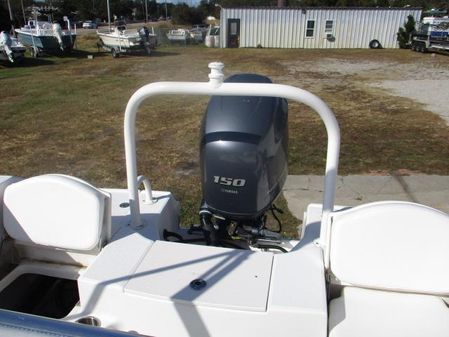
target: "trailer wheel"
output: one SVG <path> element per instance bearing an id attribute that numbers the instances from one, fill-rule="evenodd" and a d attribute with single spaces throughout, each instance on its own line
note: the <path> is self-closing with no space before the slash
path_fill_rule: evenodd
<path id="1" fill-rule="evenodd" d="M 36 47 L 32 47 L 30 51 L 31 52 L 31 56 L 34 58 L 38 58 L 39 56 L 39 49 Z"/>
<path id="2" fill-rule="evenodd" d="M 15 64 L 22 65 L 24 63 L 25 57 L 23 56 L 18 56 L 15 60 Z"/>
<path id="3" fill-rule="evenodd" d="M 420 46 L 420 50 L 419 50 L 420 52 L 425 53 L 427 52 L 427 49 L 424 43 L 423 42 Z"/>
<path id="4" fill-rule="evenodd" d="M 119 56 L 119 54 L 115 48 L 113 48 L 112 47 L 111 52 L 113 58 L 118 58 Z"/>
<path id="5" fill-rule="evenodd" d="M 72 47 L 68 47 L 64 49 L 63 54 L 65 55 L 69 55 L 71 54 L 73 50 Z"/>
<path id="6" fill-rule="evenodd" d="M 382 46 L 378 40 L 374 39 L 375 40 L 371 40 L 369 44 L 369 48 L 374 49 L 381 49 L 382 47 Z"/>

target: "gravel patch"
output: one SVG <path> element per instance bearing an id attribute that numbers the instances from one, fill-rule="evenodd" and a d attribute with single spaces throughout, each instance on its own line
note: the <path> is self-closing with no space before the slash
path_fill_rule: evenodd
<path id="1" fill-rule="evenodd" d="M 445 120 L 449 126 L 449 79 L 423 79 L 421 80 L 388 80 L 372 84 L 375 87 L 380 87 L 386 90 L 392 95 L 409 98 L 425 105 L 426 109 L 435 113 Z"/>
<path id="2" fill-rule="evenodd" d="M 445 65 L 435 62 L 435 57 L 429 54 L 429 57 L 415 63 L 408 63 L 373 61 L 365 61 L 357 62 L 335 58 L 321 58 L 319 62 L 311 61 L 307 61 L 299 63 L 285 62 L 283 66 L 287 66 L 288 72 L 290 76 L 301 72 L 311 72 L 319 74 L 324 77 L 328 76 L 328 84 L 334 81 L 339 81 L 346 76 L 350 76 L 352 82 L 359 82 L 370 87 L 383 89 L 390 95 L 408 98 L 413 100 L 418 103 L 423 104 L 427 110 L 437 114 L 449 124 L 449 68 Z M 309 79 L 310 84 L 314 82 L 314 79 Z"/>
<path id="3" fill-rule="evenodd" d="M 297 72 L 313 72 L 325 75 L 331 75 L 348 76 L 358 75 L 363 76 L 383 75 L 387 74 L 386 69 L 397 69 L 398 63 L 392 62 L 357 61 L 344 60 L 336 58 L 321 58 L 316 61 L 304 61 L 300 63 L 294 62 L 283 62 L 282 64 L 287 67 L 289 74 L 293 74 Z"/>

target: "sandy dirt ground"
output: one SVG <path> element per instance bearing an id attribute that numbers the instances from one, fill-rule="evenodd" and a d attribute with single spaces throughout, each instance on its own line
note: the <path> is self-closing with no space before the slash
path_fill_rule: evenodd
<path id="1" fill-rule="evenodd" d="M 323 58 L 318 61 L 307 61 L 300 63 L 285 63 L 289 70 L 289 76 L 293 75 L 297 72 L 307 69 L 319 74 L 324 78 L 327 86 L 334 84 L 339 85 L 350 78 L 351 82 L 359 87 L 381 89 L 387 95 L 405 97 L 423 105 L 423 108 L 439 115 L 449 124 L 449 64 L 444 58 L 449 59 L 447 55 L 420 54 L 413 62 L 398 62 L 384 59 L 355 61 L 351 59 L 331 58 Z M 311 86 L 318 86 L 320 82 L 313 78 L 302 77 L 302 81 L 309 81 Z"/>
<path id="2" fill-rule="evenodd" d="M 373 86 L 378 86 L 390 91 L 394 95 L 411 98 L 424 104 L 427 108 L 427 109 L 440 115 L 447 123 L 449 126 L 449 79 L 431 79 L 426 78 L 422 79 L 392 80 L 387 80 L 377 83 L 373 83 Z M 446 78 L 449 78 L 449 71 L 446 71 Z"/>

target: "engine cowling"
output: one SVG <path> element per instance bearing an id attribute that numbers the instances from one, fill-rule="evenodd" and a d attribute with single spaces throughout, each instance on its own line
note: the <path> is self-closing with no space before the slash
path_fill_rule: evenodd
<path id="1" fill-rule="evenodd" d="M 231 221 L 251 221 L 261 216 L 272 204 L 281 191 L 287 175 L 288 151 L 288 105 L 285 99 L 271 97 L 213 96 L 209 103 L 203 119 L 201 130 L 200 158 L 202 174 L 202 182 L 203 200 L 202 209 Z M 225 82 L 262 83 L 272 83 L 268 77 L 254 74 L 238 74 L 228 78 Z"/>

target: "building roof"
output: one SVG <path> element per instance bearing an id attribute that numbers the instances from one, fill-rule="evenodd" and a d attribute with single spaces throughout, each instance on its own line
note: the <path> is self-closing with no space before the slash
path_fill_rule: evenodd
<path id="1" fill-rule="evenodd" d="M 291 6 L 293 7 L 288 6 L 284 7 L 270 6 L 236 6 L 224 7 L 223 5 L 222 9 L 245 9 L 252 10 L 250 9 L 256 10 L 260 9 L 283 10 L 386 10 L 390 11 L 395 10 L 422 10 L 422 7 L 309 7 Z"/>

